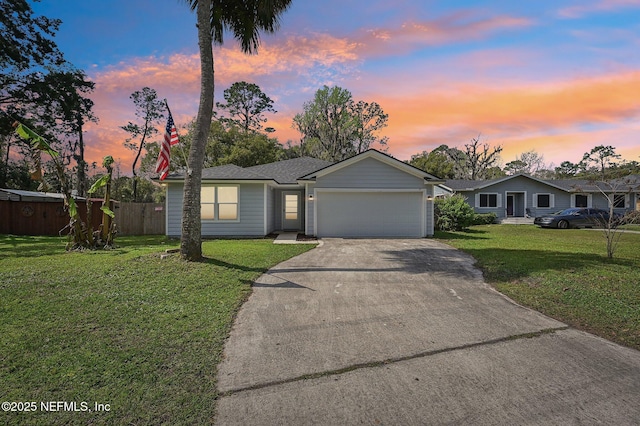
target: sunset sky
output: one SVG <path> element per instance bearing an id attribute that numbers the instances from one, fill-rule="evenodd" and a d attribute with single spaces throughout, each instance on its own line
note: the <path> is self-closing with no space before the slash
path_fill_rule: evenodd
<path id="1" fill-rule="evenodd" d="M 377 101 L 389 116 L 389 125 L 380 135 L 389 137 L 389 154 L 403 160 L 443 144 L 460 147 L 480 134 L 483 142 L 503 145 L 502 164 L 533 148 L 549 163 L 575 162 L 596 145 L 613 145 L 625 160 L 640 160 L 640 0 L 504 1 L 341 0 L 310 1 L 293 0 L 291 8 L 283 15 L 279 32 L 263 36 L 258 55 L 244 55 L 229 35 L 222 47 L 214 47 L 216 102 L 222 99 L 222 91 L 238 80 L 256 83 L 274 102 L 277 113 L 268 118 L 280 142 L 299 141 L 300 135 L 291 128 L 292 118 L 322 85 L 337 86 L 350 90 L 355 100 Z M 97 88 L 92 96 L 100 123 L 86 128 L 87 161 L 100 161 L 103 155 L 112 154 L 123 172 L 130 170 L 134 154 L 122 146 L 127 134 L 118 128 L 135 119 L 130 94 L 147 86 L 156 90 L 161 98 L 168 98 L 177 125 L 186 124 L 196 115 L 199 98 L 199 62 L 195 16 L 183 0 L 112 0 L 104 3 L 73 0 L 47 0 L 33 5 L 36 13 L 64 21 L 55 39 L 69 61 L 86 72 Z"/>

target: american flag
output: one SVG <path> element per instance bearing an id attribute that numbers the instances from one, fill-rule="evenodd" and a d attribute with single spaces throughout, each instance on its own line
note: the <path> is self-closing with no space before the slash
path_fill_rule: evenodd
<path id="1" fill-rule="evenodd" d="M 156 167 L 156 172 L 160 174 L 160 180 L 164 180 L 167 176 L 169 172 L 170 160 L 170 147 L 179 143 L 179 140 L 176 128 L 170 110 L 169 113 L 163 141 L 161 147 Z"/>

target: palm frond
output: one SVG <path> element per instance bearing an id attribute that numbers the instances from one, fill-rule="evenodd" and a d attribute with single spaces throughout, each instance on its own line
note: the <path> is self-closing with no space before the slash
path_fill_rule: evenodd
<path id="1" fill-rule="evenodd" d="M 291 4 L 291 0 L 213 0 L 211 8 L 211 29 L 214 42 L 219 45 L 223 44 L 225 31 L 229 31 L 240 44 L 242 50 L 246 53 L 255 53 L 260 45 L 260 32 L 273 33 L 279 28 L 281 15 L 286 11 Z M 186 0 L 192 10 L 196 8 L 199 0 Z"/>

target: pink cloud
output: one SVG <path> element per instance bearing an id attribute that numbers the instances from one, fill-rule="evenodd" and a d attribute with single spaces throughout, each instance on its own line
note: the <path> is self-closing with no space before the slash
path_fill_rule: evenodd
<path id="1" fill-rule="evenodd" d="M 342 86 L 352 91 L 354 98 L 378 102 L 389 115 L 389 127 L 381 133 L 390 137 L 390 153 L 402 159 L 444 143 L 450 146 L 460 146 L 481 132 L 489 142 L 505 144 L 505 156 L 524 152 L 526 144 L 543 147 L 551 154 L 560 146 L 575 147 L 602 140 L 608 135 L 627 135 L 628 122 L 640 114 L 636 93 L 640 93 L 640 71 L 628 69 L 607 74 L 541 83 L 518 74 L 517 80 L 501 77 L 503 70 L 524 68 L 543 59 L 540 52 L 500 49 L 478 51 L 450 58 L 436 64 L 415 60 L 410 70 L 401 68 L 388 75 L 365 74 L 362 66 L 367 59 L 426 46 L 487 37 L 497 31 L 515 30 L 536 24 L 529 19 L 507 16 L 484 17 L 468 12 L 461 12 L 431 21 L 410 22 L 394 27 L 382 28 L 341 37 L 321 33 L 278 37 L 265 42 L 257 55 L 245 55 L 234 45 L 215 47 L 216 100 L 220 100 L 222 91 L 234 82 L 243 80 L 256 83 L 276 101 L 277 114 L 269 117 L 269 123 L 281 143 L 291 140 L 297 142 L 300 136 L 291 126 L 292 118 L 323 84 Z M 146 85 L 156 89 L 160 97 L 168 99 L 177 124 L 186 124 L 196 115 L 199 95 L 199 55 L 177 54 L 161 58 L 147 57 L 116 65 L 95 74 L 96 91 L 92 97 L 100 124 L 87 126 L 87 159 L 99 162 L 105 153 L 121 159 L 123 171 L 129 172 L 134 153 L 121 146 L 127 135 L 117 128 L 134 118 L 134 107 L 128 96 Z M 603 126 L 608 129 L 592 134 L 579 130 L 583 124 Z M 625 152 L 637 155 L 637 147 L 625 146 Z M 622 141 L 612 141 L 606 144 L 622 145 Z"/>
<path id="2" fill-rule="evenodd" d="M 640 0 L 598 0 L 600 1 L 582 2 L 580 4 L 563 8 L 558 11 L 558 15 L 561 17 L 570 19 L 579 18 L 588 14 L 595 13 L 608 12 L 630 8 L 640 8 Z"/>
<path id="3" fill-rule="evenodd" d="M 535 24 L 533 19 L 503 15 L 487 17 L 479 16 L 474 12 L 467 10 L 463 10 L 432 21 L 408 21 L 398 27 L 374 29 L 369 30 L 356 37 L 358 44 L 364 46 L 361 51 L 369 55 L 376 55 L 394 53 L 404 53 L 420 46 L 428 46 L 441 45 L 468 40 L 474 40 L 483 39 L 496 32 L 512 29 L 525 28 Z"/>
<path id="4" fill-rule="evenodd" d="M 583 138 L 580 142 L 583 147 L 588 143 L 596 145 L 601 141 L 596 130 L 591 138 L 588 132 L 579 130 L 583 125 L 600 126 L 606 129 L 628 129 L 631 122 L 640 116 L 640 106 L 635 95 L 640 92 L 640 72 L 634 71 L 588 78 L 540 84 L 512 84 L 506 87 L 495 87 L 449 82 L 444 89 L 434 91 L 433 87 L 400 96 L 388 95 L 378 100 L 390 117 L 389 126 L 385 131 L 395 154 L 406 159 L 412 154 L 424 150 L 430 150 L 441 144 L 459 147 L 481 132 L 490 143 L 505 144 L 505 155 L 522 153 L 524 143 L 529 142 L 534 146 L 555 149 L 559 140 L 566 141 L 572 138 L 566 135 L 580 133 Z M 637 154 L 640 149 L 628 140 L 614 140 L 606 144 L 621 145 L 630 155 Z M 507 146 L 517 146 L 518 152 L 510 152 Z M 576 154 L 581 156 L 583 151 Z"/>

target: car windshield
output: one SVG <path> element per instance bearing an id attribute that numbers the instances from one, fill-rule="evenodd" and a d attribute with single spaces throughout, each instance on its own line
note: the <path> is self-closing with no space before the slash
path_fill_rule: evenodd
<path id="1" fill-rule="evenodd" d="M 571 215 L 575 214 L 581 210 L 582 209 L 574 208 L 569 208 L 571 209 L 566 209 L 555 214 L 562 215 Z"/>

